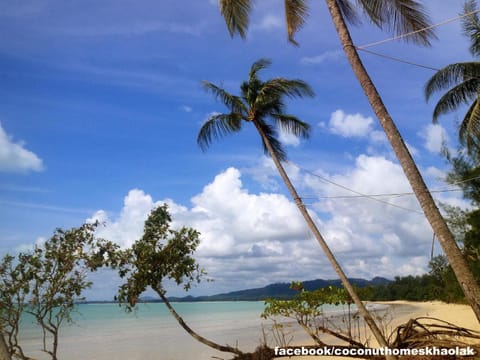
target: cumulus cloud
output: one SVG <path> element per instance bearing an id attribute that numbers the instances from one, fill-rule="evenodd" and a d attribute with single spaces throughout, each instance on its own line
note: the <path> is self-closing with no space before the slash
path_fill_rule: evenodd
<path id="1" fill-rule="evenodd" d="M 426 141 L 424 145 L 426 149 L 432 153 L 440 153 L 444 144 L 448 143 L 449 137 L 444 127 L 439 124 L 428 124 L 419 135 Z"/>
<path id="2" fill-rule="evenodd" d="M 284 132 L 285 131 L 280 131 L 279 134 L 279 139 L 284 145 L 297 146 L 300 144 L 300 138 L 292 134 Z"/>
<path id="3" fill-rule="evenodd" d="M 99 235 L 116 241 L 123 246 L 128 246 L 142 235 L 143 223 L 152 208 L 167 201 L 173 220 L 173 227 L 189 226 L 201 231 L 201 242 L 196 253 L 197 259 L 215 281 L 211 284 L 203 284 L 197 293 L 211 293 L 265 285 L 272 282 L 337 277 L 309 231 L 293 201 L 278 192 L 253 193 L 244 187 L 241 172 L 235 168 L 229 168 L 219 174 L 195 196 L 191 200 L 190 206 L 180 205 L 169 199 L 156 201 L 149 195 L 138 189 L 131 190 L 125 198 L 121 212 L 115 216 L 99 210 L 92 218 L 108 223 Z M 309 209 L 323 235 L 349 276 L 370 278 L 376 275 L 390 277 L 398 275 L 419 274 L 426 271 L 431 242 L 431 229 L 421 213 L 415 197 L 397 195 L 379 196 L 379 194 L 399 194 L 411 191 L 399 165 L 381 156 L 359 155 L 350 169 L 332 174 L 320 173 L 320 177 L 298 170 L 292 174 L 296 181 L 304 191 L 317 196 L 317 200 L 309 201 Z M 355 189 L 356 193 L 348 192 L 345 188 Z M 266 176 L 271 177 L 273 172 L 271 168 Z M 268 166 L 269 162 L 265 161 L 262 166 Z M 365 197 L 358 194 L 371 195 Z"/>
<path id="4" fill-rule="evenodd" d="M 91 218 L 87 219 L 88 222 L 98 221 L 107 225 L 98 229 L 98 236 L 110 239 L 125 248 L 131 246 L 135 241 L 141 237 L 144 223 L 148 215 L 153 208 L 162 204 L 164 202 L 154 202 L 151 196 L 138 189 L 133 189 L 125 196 L 122 209 L 118 217 L 112 219 L 110 215 L 106 211 L 102 210 L 97 211 Z"/>
<path id="5" fill-rule="evenodd" d="M 373 119 L 370 117 L 366 117 L 358 113 L 354 114 L 347 114 L 342 110 L 337 110 L 331 114 L 330 120 L 328 126 L 330 132 L 347 138 L 358 137 L 367 137 L 372 131 L 373 123 Z M 378 136 L 376 133 L 375 135 L 376 139 Z"/>
<path id="6" fill-rule="evenodd" d="M 409 268 L 414 274 L 424 272 L 427 268 L 431 230 L 420 209 L 416 199 L 413 195 L 401 195 L 412 191 L 399 164 L 380 156 L 359 155 L 356 160 L 354 167 L 342 173 L 332 174 L 322 174 L 320 178 L 307 174 L 304 178 L 312 193 L 317 193 L 318 201 L 314 206 L 318 212 L 325 213 L 328 217 L 324 224 L 325 237 L 333 243 L 332 247 L 344 258 L 349 269 L 358 273 L 387 276 L 406 275 Z M 424 256 L 424 262 L 412 261 L 413 256 Z M 359 259 L 367 262 L 369 270 L 365 269 Z M 351 188 L 354 192 L 346 190 Z"/>
<path id="7" fill-rule="evenodd" d="M 44 167 L 43 162 L 35 153 L 26 149 L 24 142 L 15 142 L 10 135 L 9 136 L 0 124 L 0 172 L 24 173 L 30 171 L 42 171 Z"/>

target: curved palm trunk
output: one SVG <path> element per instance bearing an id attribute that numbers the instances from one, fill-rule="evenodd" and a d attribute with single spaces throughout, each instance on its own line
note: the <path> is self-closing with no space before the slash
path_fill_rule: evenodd
<path id="1" fill-rule="evenodd" d="M 350 283 L 348 279 L 325 240 L 322 236 L 295 189 L 281 163 L 275 154 L 270 143 L 260 127 L 253 121 L 262 139 L 282 178 L 298 208 L 321 247 L 341 281 L 344 287 L 354 302 L 357 307 L 359 312 L 369 327 L 381 347 L 388 347 L 387 343 L 379 328 Z M 395 357 L 386 356 L 387 359 L 395 359 Z"/>
<path id="2" fill-rule="evenodd" d="M 239 355 L 243 355 L 243 352 L 235 348 L 228 346 L 221 345 L 213 342 L 203 337 L 198 334 L 187 325 L 183 319 L 175 310 L 171 305 L 167 298 L 162 291 L 156 291 L 159 295 L 173 316 L 184 330 L 190 335 L 198 341 L 214 349 L 218 350 L 222 352 L 226 352 L 233 353 Z"/>
<path id="3" fill-rule="evenodd" d="M 480 290 L 467 263 L 431 195 L 393 120 L 389 114 L 380 96 L 368 74 L 358 54 L 336 0 L 326 0 L 331 16 L 345 53 L 358 80 L 368 99 L 372 108 L 385 132 L 411 186 L 422 208 L 424 213 L 436 235 L 462 288 L 464 293 L 480 323 Z"/>

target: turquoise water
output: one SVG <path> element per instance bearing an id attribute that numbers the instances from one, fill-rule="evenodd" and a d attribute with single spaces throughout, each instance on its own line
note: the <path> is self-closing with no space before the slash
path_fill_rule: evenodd
<path id="1" fill-rule="evenodd" d="M 158 359 L 163 360 L 189 358 L 198 359 L 210 359 L 212 355 L 228 357 L 199 343 L 188 335 L 179 325 L 163 303 L 138 304 L 136 311 L 129 313 L 115 304 L 79 304 L 77 311 L 73 316 L 75 323 L 65 325 L 61 330 L 59 352 L 60 360 L 109 359 L 122 359 L 135 360 Z M 176 303 L 172 304 L 188 325 L 203 336 L 222 344 L 237 345 L 243 350 L 253 350 L 260 340 L 262 331 L 262 322 L 260 315 L 264 306 L 263 302 L 204 302 L 202 303 Z M 31 319 L 25 318 L 20 338 L 28 355 L 41 359 L 48 359 L 39 350 L 41 343 L 41 332 Z"/>
<path id="2" fill-rule="evenodd" d="M 115 304 L 83 304 L 78 306 L 77 312 L 73 316 L 76 323 L 64 325 L 61 329 L 59 345 L 59 360 L 124 360 L 142 360 L 211 359 L 212 355 L 224 359 L 230 358 L 229 354 L 222 354 L 201 344 L 187 334 L 176 321 L 163 303 L 138 304 L 136 311 L 129 313 Z M 259 318 L 264 306 L 264 302 L 196 302 L 194 303 L 173 303 L 172 305 L 190 327 L 203 336 L 222 345 L 238 346 L 242 351 L 253 351 L 263 339 L 262 326 L 266 329 L 267 336 L 272 322 Z M 21 334 L 21 340 L 27 355 L 40 360 L 49 359 L 40 351 L 41 341 L 41 332 L 31 319 L 25 318 Z M 344 310 L 331 306 L 323 309 L 333 313 Z M 296 339 L 306 337 L 301 330 L 296 333 Z M 267 340 L 271 341 L 270 335 Z"/>

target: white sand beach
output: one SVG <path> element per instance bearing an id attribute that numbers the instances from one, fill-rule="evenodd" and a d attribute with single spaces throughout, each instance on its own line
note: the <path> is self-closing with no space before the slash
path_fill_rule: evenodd
<path id="1" fill-rule="evenodd" d="M 400 325 L 407 323 L 408 320 L 420 317 L 426 317 L 437 318 L 451 323 L 461 327 L 473 330 L 480 331 L 480 326 L 472 310 L 468 305 L 458 304 L 449 304 L 438 301 L 428 302 L 392 301 L 394 302 L 381 302 L 381 304 L 390 305 L 393 316 L 388 326 L 391 331 Z M 322 356 L 321 359 L 338 360 L 352 359 L 347 357 L 331 356 Z M 305 360 L 314 358 L 315 357 L 296 356 L 295 359 L 300 360 Z M 372 346 L 374 346 L 375 341 L 369 332 L 368 335 L 372 341 Z M 312 340 L 307 343 L 313 345 Z M 305 344 L 297 342 L 295 345 Z"/>

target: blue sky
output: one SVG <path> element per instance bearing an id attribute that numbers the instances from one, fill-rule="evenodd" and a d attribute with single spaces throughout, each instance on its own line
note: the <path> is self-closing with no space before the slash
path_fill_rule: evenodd
<path id="1" fill-rule="evenodd" d="M 50 235 L 56 227 L 72 227 L 94 218 L 107 221 L 100 234 L 126 246 L 139 237 L 144 219 L 154 204 L 169 202 L 176 226 L 195 226 L 203 235 L 196 257 L 215 281 L 199 285 L 191 294 L 204 294 L 264 285 L 272 282 L 335 277 L 285 191 L 270 160 L 263 156 L 258 137 L 251 129 L 213 144 L 205 154 L 196 146 L 196 133 L 209 114 L 226 110 L 201 88 L 200 80 L 210 80 L 235 93 L 253 61 L 266 56 L 274 62 L 263 78 L 281 76 L 306 80 L 315 90 L 316 98 L 289 102 L 289 111 L 312 124 L 311 140 L 283 139 L 291 161 L 287 170 L 349 276 L 367 277 L 419 274 L 427 270 L 432 233 L 412 196 L 382 198 L 398 207 L 362 198 L 331 198 L 354 194 L 324 181 L 326 179 L 367 195 L 411 191 L 342 52 L 324 3 L 312 2 L 311 16 L 297 37 L 299 48 L 287 43 L 282 10 L 278 0 L 257 2 L 246 41 L 230 38 L 215 1 L 109 1 L 95 2 L 87 1 L 30 0 L 3 5 L 0 11 L 0 215 L 0 254 L 25 250 Z M 425 103 L 422 86 L 434 72 L 363 53 L 362 58 L 431 189 L 448 188 L 440 179 L 447 168 L 438 151 L 442 141 L 455 148 L 456 139 L 454 123 L 462 113 L 442 117 L 440 126 L 431 125 L 432 103 Z M 436 28 L 437 39 L 428 49 L 393 41 L 369 49 L 435 68 L 469 59 L 467 39 L 461 36 L 459 20 Z M 449 1 L 427 8 L 434 23 L 457 16 L 463 1 Z M 356 45 L 362 45 L 390 37 L 365 22 L 361 27 L 351 29 Z M 104 273 L 95 275 L 96 282 L 90 297 L 111 297 L 115 275 Z M 435 194 L 437 200 L 468 207 L 457 192 Z M 172 286 L 171 295 L 182 294 Z"/>

